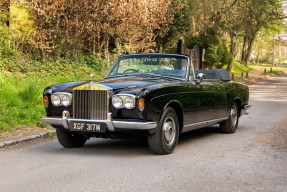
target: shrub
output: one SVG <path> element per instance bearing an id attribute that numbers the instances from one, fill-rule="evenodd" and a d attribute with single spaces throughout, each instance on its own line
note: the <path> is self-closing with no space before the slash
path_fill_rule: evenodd
<path id="1" fill-rule="evenodd" d="M 209 31 L 205 34 L 200 34 L 197 36 L 192 37 L 188 39 L 187 40 L 187 44 L 186 42 L 187 47 L 192 48 L 196 45 L 197 45 L 204 48 L 205 49 L 204 62 L 204 66 L 210 68 L 214 66 L 218 68 L 222 68 L 224 64 L 227 64 L 232 63 L 233 59 L 232 55 L 228 50 L 228 48 L 225 41 L 221 40 L 217 35 L 217 34 L 212 31 Z"/>

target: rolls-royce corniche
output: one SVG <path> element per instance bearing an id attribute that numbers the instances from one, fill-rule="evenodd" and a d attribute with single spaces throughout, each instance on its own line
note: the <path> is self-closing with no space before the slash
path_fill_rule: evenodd
<path id="1" fill-rule="evenodd" d="M 220 129 L 224 133 L 234 133 L 238 127 L 239 119 L 242 115 L 247 114 L 247 110 L 252 106 L 248 104 L 249 96 L 249 89 L 246 85 L 230 80 L 228 72 L 224 69 L 212 70 L 194 70 L 190 56 L 179 54 L 147 53 L 129 54 L 120 56 L 114 63 L 103 79 L 97 82 L 91 76 L 89 80 L 83 81 L 62 83 L 47 87 L 43 93 L 43 101 L 47 116 L 42 117 L 42 121 L 49 124 L 56 129 L 57 139 L 62 146 L 68 148 L 82 147 L 90 137 L 109 138 L 124 138 L 140 136 L 147 138 L 148 145 L 151 151 L 156 154 L 169 154 L 174 151 L 181 133 L 218 124 Z"/>

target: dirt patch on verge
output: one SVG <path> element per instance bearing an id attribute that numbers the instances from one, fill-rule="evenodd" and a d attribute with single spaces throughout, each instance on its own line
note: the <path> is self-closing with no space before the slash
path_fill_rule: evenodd
<path id="1" fill-rule="evenodd" d="M 4 132 L 0 132 L 0 142 L 8 141 L 11 140 L 15 140 L 23 138 L 28 136 L 41 134 L 44 133 L 55 130 L 51 127 L 44 128 L 36 127 L 30 128 L 32 127 L 22 127 L 22 128 L 11 131 Z"/>
<path id="2" fill-rule="evenodd" d="M 286 116 L 276 123 L 275 123 L 273 127 L 264 132 L 258 133 L 257 133 L 255 137 L 255 141 L 258 142 L 258 141 L 262 143 L 270 145 L 275 148 L 278 149 L 282 149 L 287 151 L 287 116 Z"/>

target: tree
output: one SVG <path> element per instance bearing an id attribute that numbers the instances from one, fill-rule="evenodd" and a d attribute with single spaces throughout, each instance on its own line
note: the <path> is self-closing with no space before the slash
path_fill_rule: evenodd
<path id="1" fill-rule="evenodd" d="M 248 0 L 247 2 L 246 0 L 246 5 L 247 11 L 245 16 L 243 19 L 245 25 L 244 26 L 244 31 L 243 42 L 242 55 L 241 59 L 247 66 L 248 62 L 248 58 L 249 59 L 256 36 L 260 30 L 264 28 L 267 29 L 271 29 L 271 30 L 277 25 L 282 25 L 282 18 L 284 18 L 284 15 L 282 7 L 282 1 L 278 0 Z"/>
<path id="2" fill-rule="evenodd" d="M 233 58 L 228 49 L 226 45 L 226 42 L 221 39 L 220 39 L 218 35 L 214 29 L 209 29 L 204 33 L 202 33 L 189 39 L 188 38 L 187 46 L 191 48 L 197 45 L 205 48 L 206 52 L 204 58 L 204 67 L 207 68 L 217 67 L 218 68 L 222 68 L 224 64 L 228 64 L 233 62 Z"/>
<path id="3" fill-rule="evenodd" d="M 4 18 L 5 23 L 8 28 L 10 24 L 10 0 L 0 0 L 0 15 L 3 19 Z"/>
<path id="4" fill-rule="evenodd" d="M 85 0 L 81 1 L 59 0 L 52 1 L 34 0 L 30 0 L 29 7 L 34 18 L 36 29 L 36 34 L 35 38 L 36 46 L 41 49 L 43 54 L 50 54 L 59 56 L 64 55 L 76 55 L 82 53 L 91 53 L 108 58 L 111 51 L 126 51 L 131 52 L 144 51 L 155 48 L 155 38 L 156 34 L 154 32 L 167 25 L 171 22 L 166 18 L 166 13 L 170 2 L 165 0 L 160 0 L 156 1 L 148 0 L 144 1 L 140 0 L 108 0 L 104 1 L 100 0 Z"/>
<path id="5" fill-rule="evenodd" d="M 163 25 L 161 24 L 160 28 L 154 31 L 155 39 L 157 47 L 157 50 L 161 52 L 169 50 L 170 48 L 175 46 L 178 40 L 187 33 L 190 29 L 190 19 L 191 3 L 185 0 L 173 0 L 169 5 L 168 9 L 166 13 L 166 18 L 168 21 Z"/>

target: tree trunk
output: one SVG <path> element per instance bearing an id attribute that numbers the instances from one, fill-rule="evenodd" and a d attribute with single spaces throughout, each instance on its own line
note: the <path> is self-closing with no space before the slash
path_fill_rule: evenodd
<path id="1" fill-rule="evenodd" d="M 256 64 L 259 64 L 260 62 L 261 50 L 259 48 L 257 55 L 257 59 Z"/>
<path id="2" fill-rule="evenodd" d="M 230 51 L 231 55 L 232 53 L 233 58 L 235 58 L 237 54 L 237 35 L 231 34 L 230 35 L 231 42 Z"/>
<path id="3" fill-rule="evenodd" d="M 246 67 L 248 65 L 248 61 L 252 51 L 253 43 L 254 45 L 255 35 L 252 35 L 249 39 L 248 37 L 247 44 L 247 48 L 245 54 L 244 61 Z"/>
<path id="4" fill-rule="evenodd" d="M 233 58 L 235 58 L 237 53 L 237 48 L 236 50 L 237 46 L 237 35 L 235 35 L 231 33 L 230 36 L 231 41 L 230 52 L 232 54 Z M 228 63 L 227 69 L 230 73 L 232 69 L 232 63 Z"/>
<path id="5" fill-rule="evenodd" d="M 231 72 L 233 65 L 233 63 L 229 63 L 227 67 L 227 69 L 230 73 Z"/>
<path id="6" fill-rule="evenodd" d="M 243 46 L 242 50 L 242 54 L 241 61 L 243 61 L 246 67 L 248 65 L 248 61 L 251 54 L 252 48 L 254 43 L 255 37 L 255 35 L 253 34 L 249 36 L 245 35 L 244 38 Z"/>
<path id="7" fill-rule="evenodd" d="M 109 67 L 109 42 L 110 38 L 108 32 L 106 32 L 104 36 L 105 48 L 104 55 L 105 53 L 105 58 L 107 61 Z"/>
<path id="8" fill-rule="evenodd" d="M 99 31 L 97 32 L 97 36 L 98 50 L 98 57 L 101 58 L 102 56 L 102 52 L 101 39 L 101 35 Z"/>
<path id="9" fill-rule="evenodd" d="M 1 13 L 2 11 L 4 12 L 6 21 L 5 22 L 6 26 L 9 27 L 10 25 L 10 0 L 2 0 L 4 1 L 0 2 L 0 9 Z"/>
<path id="10" fill-rule="evenodd" d="M 92 52 L 95 57 L 96 53 L 96 36 L 94 32 L 92 36 L 93 40 L 92 47 Z"/>
<path id="11" fill-rule="evenodd" d="M 241 61 L 244 61 L 246 53 L 247 39 L 246 35 L 245 34 L 243 41 L 242 52 L 241 57 Z"/>

